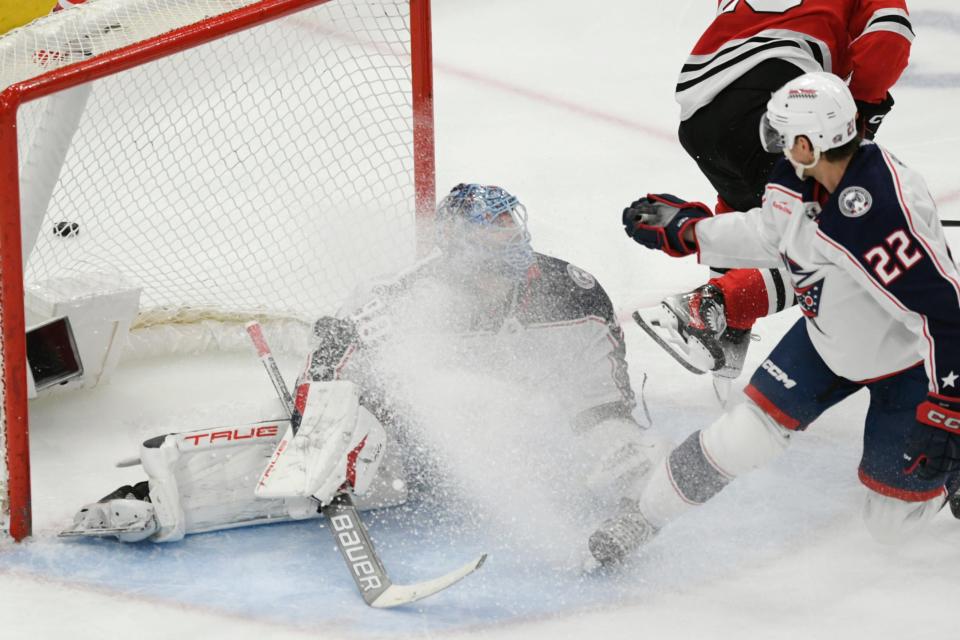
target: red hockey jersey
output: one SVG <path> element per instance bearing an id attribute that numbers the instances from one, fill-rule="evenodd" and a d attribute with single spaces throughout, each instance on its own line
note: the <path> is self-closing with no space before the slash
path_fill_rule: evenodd
<path id="1" fill-rule="evenodd" d="M 774 58 L 786 60 L 806 71 L 827 71 L 848 79 L 854 99 L 870 102 L 880 102 L 906 67 L 910 48 L 914 35 L 904 0 L 719 0 L 716 17 L 696 44 L 681 71 L 676 90 L 676 97 L 681 106 L 681 120 L 685 120 L 710 101 L 725 87 L 763 60 Z"/>

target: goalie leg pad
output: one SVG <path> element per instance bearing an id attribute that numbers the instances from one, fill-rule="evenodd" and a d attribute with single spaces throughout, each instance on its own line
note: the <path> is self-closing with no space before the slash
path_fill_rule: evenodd
<path id="1" fill-rule="evenodd" d="M 366 485 L 361 495 L 358 488 L 355 503 L 359 510 L 366 510 L 395 506 L 405 503 L 408 496 L 407 475 L 398 443 L 392 434 L 385 434 L 385 441 L 384 450 L 373 476 L 367 476 Z M 360 483 L 361 473 L 358 467 L 357 479 Z M 369 474 L 371 469 L 367 469 L 362 472 Z M 372 414 L 368 414 L 371 420 L 375 420 Z"/>
<path id="2" fill-rule="evenodd" d="M 150 499 L 154 506 L 158 529 L 152 538 L 157 542 L 181 540 L 185 534 L 186 520 L 179 496 L 178 484 L 175 473 L 180 457 L 180 451 L 177 445 L 178 438 L 172 435 L 146 441 L 141 447 L 141 463 L 149 479 Z"/>
<path id="3" fill-rule="evenodd" d="M 155 503 L 160 530 L 153 539 L 158 542 L 179 540 L 186 534 L 231 528 L 267 522 L 313 517 L 317 516 L 317 505 L 307 497 L 279 497 L 259 500 L 254 493 L 257 481 L 288 421 L 270 421 L 241 426 L 199 430 L 146 441 L 141 451 L 141 460 L 150 480 L 150 499 Z"/>
<path id="4" fill-rule="evenodd" d="M 127 543 L 148 538 L 157 543 L 181 540 L 186 534 L 213 531 L 265 523 L 319 517 L 317 500 L 309 496 L 256 497 L 254 491 L 261 473 L 269 461 L 288 421 L 268 421 L 253 424 L 203 429 L 156 437 L 144 442 L 140 451 L 140 461 L 148 477 L 149 494 L 132 496 L 121 494 L 107 496 L 104 501 L 85 506 L 77 516 L 73 526 L 63 532 L 63 536 L 116 536 Z M 364 433 L 362 448 L 351 440 L 346 446 L 353 445 L 349 451 L 354 452 L 352 478 L 358 488 L 364 491 L 358 507 L 366 509 L 397 505 L 406 501 L 405 475 L 396 445 L 371 414 L 361 409 Z M 348 475 L 344 458 L 343 475 Z"/>
<path id="5" fill-rule="evenodd" d="M 584 454 L 596 462 L 586 479 L 587 487 L 597 495 L 638 496 L 655 465 L 667 455 L 672 448 L 672 443 L 656 431 L 642 428 L 634 420 L 618 419 L 608 419 L 597 424 L 584 435 Z"/>
<path id="6" fill-rule="evenodd" d="M 81 535 L 117 535 L 121 540 L 131 542 L 148 537 L 155 542 L 168 542 L 182 539 L 185 534 L 223 529 L 262 523 L 318 516 L 316 503 L 308 498 L 283 498 L 263 500 L 254 497 L 254 488 L 258 477 L 272 452 L 286 421 L 272 421 L 245 425 L 204 429 L 156 437 L 144 442 L 140 451 L 140 461 L 148 477 L 149 493 L 145 495 L 110 494 L 101 502 L 85 506 L 77 516 L 75 525 L 62 534 L 66 536 Z"/>
<path id="7" fill-rule="evenodd" d="M 290 427 L 279 441 L 256 486 L 256 496 L 263 498 L 286 496 L 314 497 L 322 504 L 328 504 L 345 485 L 354 489 L 359 494 L 364 493 L 375 476 L 386 446 L 385 434 L 382 425 L 366 410 L 359 406 L 359 388 L 350 381 L 303 382 L 298 388 L 296 404 Z"/>

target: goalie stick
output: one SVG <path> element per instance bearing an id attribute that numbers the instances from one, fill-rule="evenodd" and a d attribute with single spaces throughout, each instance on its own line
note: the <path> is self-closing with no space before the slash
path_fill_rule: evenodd
<path id="1" fill-rule="evenodd" d="M 437 578 L 410 585 L 393 584 L 388 575 L 382 562 L 377 553 L 350 494 L 342 490 L 328 505 L 322 505 L 319 509 L 328 522 L 337 547 L 366 603 L 374 608 L 389 608 L 414 602 L 435 594 L 455 584 L 481 567 L 487 558 L 486 553 L 457 569 Z M 246 328 L 266 371 L 288 414 L 293 415 L 294 401 L 284 381 L 259 323 L 254 321 L 247 323 Z M 295 434 L 297 426 L 293 420 L 291 424 Z"/>

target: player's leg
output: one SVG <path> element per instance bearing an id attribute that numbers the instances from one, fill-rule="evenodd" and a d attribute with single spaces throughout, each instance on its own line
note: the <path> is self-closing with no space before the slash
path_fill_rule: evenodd
<path id="1" fill-rule="evenodd" d="M 749 71 L 721 92 L 707 105 L 681 124 L 678 133 L 682 145 L 717 191 L 718 197 L 716 212 L 745 211 L 759 206 L 769 173 L 781 155 L 767 153 L 761 146 L 758 133 L 760 121 L 771 93 L 803 71 L 791 64 L 780 60 L 768 60 Z M 703 367 L 726 379 L 737 377 L 742 369 L 753 326 L 757 319 L 780 311 L 793 304 L 793 293 L 788 289 L 786 273 L 778 269 L 736 269 L 732 270 L 711 270 L 712 278 L 708 284 L 692 292 L 668 298 L 664 302 L 683 325 L 676 327 L 679 333 L 695 328 L 702 322 L 696 300 L 706 295 L 718 301 L 726 319 L 724 329 L 714 338 L 723 357 Z"/>
<path id="2" fill-rule="evenodd" d="M 858 475 L 869 491 L 864 503 L 863 516 L 868 529 L 876 540 L 886 543 L 896 543 L 911 537 L 924 528 L 932 517 L 944 506 L 947 490 L 942 481 L 925 480 L 904 471 L 903 452 L 907 436 L 914 424 L 917 405 L 927 397 L 928 380 L 922 364 L 908 370 L 868 384 L 871 396 L 864 432 L 864 447 Z"/>
<path id="3" fill-rule="evenodd" d="M 602 524 L 590 540 L 591 552 L 601 563 L 616 563 L 641 545 L 669 522 L 713 497 L 735 478 L 772 460 L 787 447 L 792 432 L 804 429 L 830 407 L 840 402 L 862 387 L 836 375 L 825 364 L 809 341 L 804 321 L 800 319 L 784 337 L 761 367 L 754 374 L 746 390 L 747 400 L 732 407 L 710 426 L 692 434 L 669 454 L 664 462 L 655 469 L 641 494 L 633 500 L 624 501 L 621 513 Z"/>

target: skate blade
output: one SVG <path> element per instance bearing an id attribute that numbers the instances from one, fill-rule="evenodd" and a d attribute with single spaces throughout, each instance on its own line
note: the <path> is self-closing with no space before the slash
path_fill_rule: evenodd
<path id="1" fill-rule="evenodd" d="M 637 324 L 663 349 L 687 370 L 695 374 L 701 375 L 716 368 L 718 362 L 698 340 L 685 340 L 676 329 L 677 322 L 676 316 L 663 304 L 654 307 L 635 311 L 632 315 Z"/>
<path id="2" fill-rule="evenodd" d="M 108 537 L 131 533 L 140 533 L 147 530 L 151 523 L 150 519 L 146 521 L 129 527 L 98 528 L 96 529 L 85 529 L 78 525 L 73 526 L 58 533 L 58 537 L 63 538 L 88 537 Z"/>

